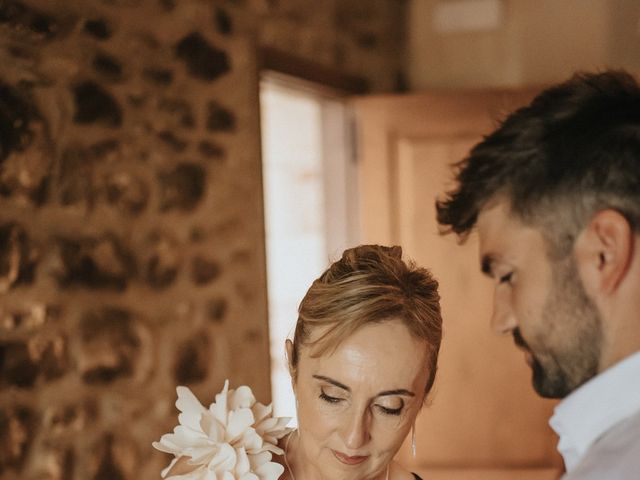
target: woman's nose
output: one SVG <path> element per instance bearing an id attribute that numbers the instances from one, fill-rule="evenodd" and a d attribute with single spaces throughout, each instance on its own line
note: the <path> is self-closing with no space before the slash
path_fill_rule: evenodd
<path id="1" fill-rule="evenodd" d="M 509 293 L 499 288 L 494 289 L 493 304 L 493 310 L 491 318 L 491 327 L 496 333 L 503 334 L 509 333 L 517 327 L 517 321 L 511 303 L 511 299 Z"/>
<path id="2" fill-rule="evenodd" d="M 346 447 L 352 450 L 356 450 L 367 444 L 370 438 L 369 423 L 369 416 L 366 411 L 364 412 L 353 412 L 347 422 L 343 431 L 343 440 Z"/>

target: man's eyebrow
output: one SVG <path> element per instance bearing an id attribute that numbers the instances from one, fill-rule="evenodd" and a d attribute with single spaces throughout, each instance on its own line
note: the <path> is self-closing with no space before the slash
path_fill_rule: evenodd
<path id="1" fill-rule="evenodd" d="M 352 390 L 347 386 L 329 377 L 328 377 L 321 375 L 312 375 L 313 378 L 324 381 L 333 385 L 337 387 L 345 390 L 349 392 Z"/>
<path id="2" fill-rule="evenodd" d="M 488 276 L 493 277 L 493 266 L 495 262 L 495 258 L 493 255 L 487 254 L 482 257 L 481 262 L 481 269 L 482 273 Z"/>

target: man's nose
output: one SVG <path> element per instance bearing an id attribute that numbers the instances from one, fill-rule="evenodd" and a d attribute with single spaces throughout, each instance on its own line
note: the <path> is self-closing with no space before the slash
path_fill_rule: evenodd
<path id="1" fill-rule="evenodd" d="M 494 288 L 493 311 L 491 319 L 491 327 L 496 333 L 503 334 L 510 333 L 513 329 L 517 327 L 517 321 L 511 303 L 510 292 L 506 291 L 506 289 Z"/>
<path id="2" fill-rule="evenodd" d="M 367 409 L 364 411 L 354 411 L 352 412 L 343 432 L 343 440 L 346 447 L 353 451 L 357 450 L 368 443 L 370 439 L 370 416 Z"/>

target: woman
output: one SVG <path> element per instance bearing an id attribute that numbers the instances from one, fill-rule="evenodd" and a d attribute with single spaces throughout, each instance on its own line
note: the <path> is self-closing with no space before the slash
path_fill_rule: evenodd
<path id="1" fill-rule="evenodd" d="M 299 480 L 412 480 L 419 479 L 392 460 L 411 428 L 434 382 L 438 352 L 441 339 L 441 320 L 437 283 L 426 270 L 403 262 L 401 248 L 366 245 L 348 250 L 313 283 L 301 303 L 293 341 L 287 340 L 286 349 L 296 399 L 299 429 L 287 435 L 283 420 L 270 418 L 271 408 L 257 404 L 250 389 L 244 386 L 235 391 L 228 390 L 228 383 L 207 410 L 186 387 L 178 387 L 179 426 L 153 446 L 176 457 L 161 475 L 167 479 L 249 478 Z M 271 463 L 271 452 L 284 454 Z M 280 449 L 274 444 L 280 439 Z"/>
<path id="2" fill-rule="evenodd" d="M 292 480 L 338 479 L 369 480 L 411 480 L 419 478 L 394 462 L 393 458 L 411 429 L 435 378 L 437 359 L 441 338 L 441 317 L 436 282 L 428 271 L 403 261 L 401 248 L 364 245 L 345 251 L 341 259 L 330 266 L 312 285 L 301 303 L 293 341 L 287 339 L 286 348 L 293 387 L 296 397 L 299 428 L 282 440 L 284 471 L 282 478 Z"/>

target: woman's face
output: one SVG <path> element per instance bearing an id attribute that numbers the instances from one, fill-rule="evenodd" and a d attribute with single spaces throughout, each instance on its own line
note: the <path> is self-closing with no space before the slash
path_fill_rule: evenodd
<path id="1" fill-rule="evenodd" d="M 294 386 L 298 402 L 299 441 L 296 457 L 305 463 L 303 469 L 325 478 L 356 479 L 369 479 L 383 473 L 401 445 L 422 405 L 427 378 L 427 350 L 425 341 L 414 339 L 406 327 L 398 320 L 391 320 L 381 323 L 363 327 L 342 342 L 337 349 L 314 359 L 309 355 L 311 348 L 301 348 Z"/>

